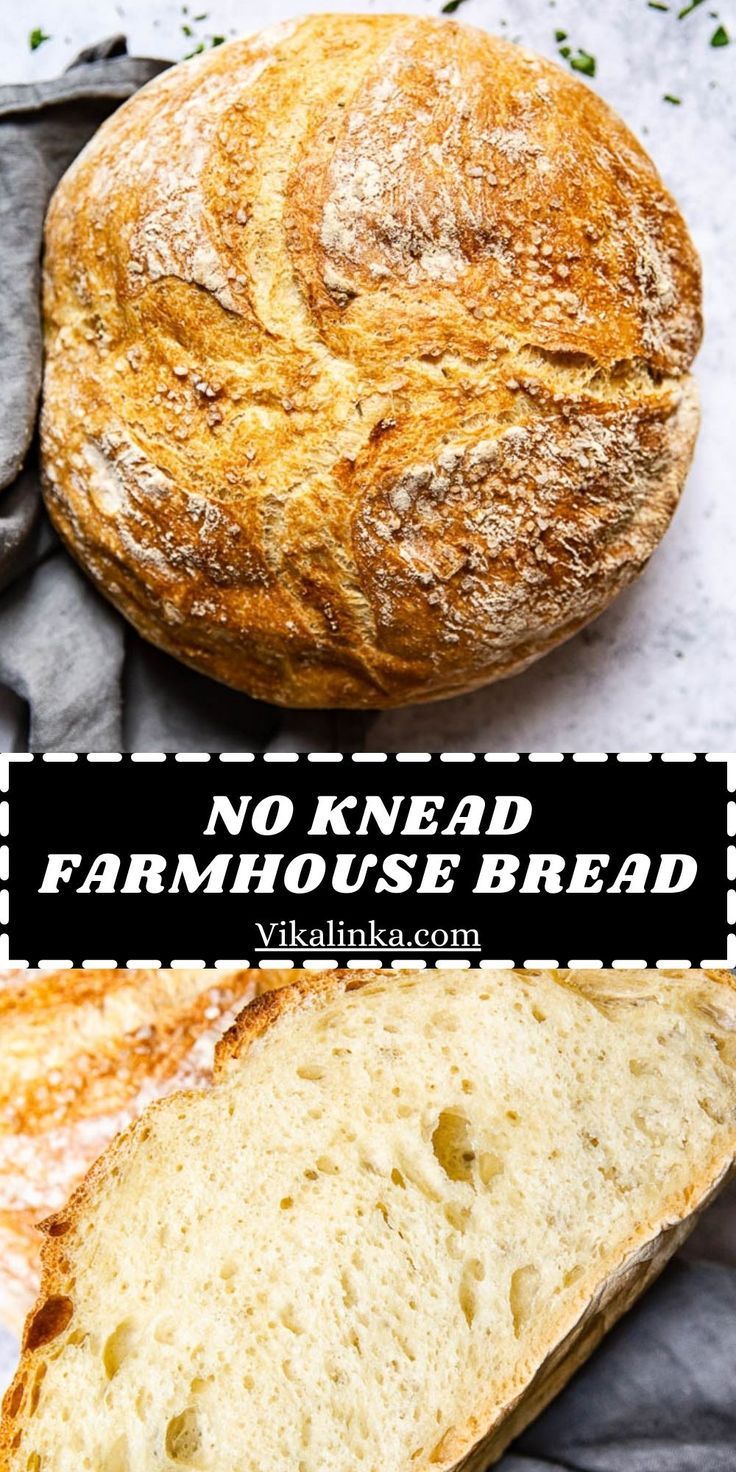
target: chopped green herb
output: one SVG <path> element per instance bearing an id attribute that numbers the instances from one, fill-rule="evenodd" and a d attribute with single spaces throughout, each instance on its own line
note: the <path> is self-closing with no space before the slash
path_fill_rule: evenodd
<path id="1" fill-rule="evenodd" d="M 30 33 L 29 38 L 29 46 L 31 51 L 37 50 L 43 43 L 52 38 L 39 27 L 35 27 Z"/>
<path id="2" fill-rule="evenodd" d="M 563 30 L 555 30 L 555 40 L 559 43 L 564 42 L 567 38 L 567 32 Z"/>
<path id="3" fill-rule="evenodd" d="M 181 29 L 183 33 L 187 38 L 191 38 L 193 36 L 193 32 L 191 28 L 188 24 L 182 24 Z"/>
<path id="4" fill-rule="evenodd" d="M 559 54 L 565 59 L 569 59 L 572 53 L 571 47 L 566 45 L 567 46 L 561 46 L 559 50 Z"/>
<path id="5" fill-rule="evenodd" d="M 663 94 L 663 100 L 668 103 L 677 106 L 681 105 L 681 98 L 671 94 Z"/>
<path id="6" fill-rule="evenodd" d="M 689 0 L 689 3 L 684 6 L 678 13 L 678 20 L 682 20 L 703 3 L 703 0 Z"/>
<path id="7" fill-rule="evenodd" d="M 714 32 L 711 38 L 710 43 L 711 47 L 722 47 L 730 44 L 730 38 L 724 26 L 720 24 Z"/>
<path id="8" fill-rule="evenodd" d="M 204 42 L 199 42 L 197 46 L 191 51 L 185 55 L 184 60 L 189 59 L 204 52 L 205 48 Z"/>
<path id="9" fill-rule="evenodd" d="M 211 38 L 210 42 L 210 46 L 214 48 L 224 43 L 226 38 L 221 35 L 216 35 Z"/>
<path id="10" fill-rule="evenodd" d="M 198 23 L 205 21 L 208 17 L 208 13 L 201 13 L 193 17 L 193 20 Z"/>
<path id="11" fill-rule="evenodd" d="M 648 7 L 656 10 L 665 12 L 669 11 L 670 7 L 668 4 L 661 3 L 661 0 L 648 0 Z"/>
<path id="12" fill-rule="evenodd" d="M 579 48 L 578 55 L 570 59 L 570 64 L 571 68 L 593 78 L 596 74 L 596 61 L 595 57 Z"/>
<path id="13" fill-rule="evenodd" d="M 444 4 L 441 9 L 441 13 L 450 14 L 455 12 L 463 2 L 463 0 L 447 0 L 447 3 Z"/>

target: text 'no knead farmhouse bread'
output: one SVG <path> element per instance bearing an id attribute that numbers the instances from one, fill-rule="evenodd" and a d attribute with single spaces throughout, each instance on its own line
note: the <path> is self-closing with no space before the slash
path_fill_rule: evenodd
<path id="1" fill-rule="evenodd" d="M 700 339 L 700 267 L 682 220 L 651 162 L 622 123 L 592 91 L 558 67 L 472 27 L 400 15 L 329 15 L 296 20 L 220 48 L 160 76 L 109 119 L 62 180 L 49 209 L 45 261 L 45 376 L 42 430 L 46 499 L 54 523 L 81 564 L 145 637 L 197 668 L 256 696 L 282 704 L 381 707 L 447 696 L 519 670 L 596 615 L 642 568 L 671 520 L 697 434 L 697 406 L 689 369 Z"/>
<path id="2" fill-rule="evenodd" d="M 659 1267 L 728 1172 L 736 1149 L 736 996 L 729 976 L 703 973 L 471 973 L 347 976 L 302 982 L 251 1004 L 220 1048 L 218 1080 L 209 1091 L 174 1095 L 152 1106 L 107 1152 L 65 1210 L 48 1222 L 43 1294 L 27 1324 L 20 1370 L 6 1397 L 0 1458 L 4 1472 L 150 1472 L 163 1468 L 291 1472 L 407 1472 L 486 1464 L 566 1378 Z"/>

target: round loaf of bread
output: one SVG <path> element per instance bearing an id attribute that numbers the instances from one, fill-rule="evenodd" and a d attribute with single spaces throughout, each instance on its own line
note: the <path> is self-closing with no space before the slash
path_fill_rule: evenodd
<path id="1" fill-rule="evenodd" d="M 670 521 L 687 471 L 697 427 L 697 403 L 689 369 L 700 339 L 699 263 L 678 210 L 634 137 L 594 93 L 553 64 L 468 26 L 398 15 L 329 15 L 285 23 L 175 67 L 154 80 L 106 122 L 63 179 L 49 208 L 45 261 L 46 367 L 42 427 L 45 491 L 51 517 L 71 552 L 142 635 L 199 670 L 260 698 L 286 705 L 382 707 L 445 697 L 519 670 L 595 616 L 641 570 Z"/>

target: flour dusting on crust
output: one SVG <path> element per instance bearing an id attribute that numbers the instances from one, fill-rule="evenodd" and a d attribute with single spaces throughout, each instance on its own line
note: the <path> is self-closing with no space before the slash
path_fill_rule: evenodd
<path id="1" fill-rule="evenodd" d="M 99 586 L 146 637 L 190 664 L 259 698 L 289 705 L 380 707 L 443 697 L 519 670 L 594 616 L 642 570 L 673 515 L 694 446 L 698 407 L 688 373 L 700 339 L 700 267 L 681 217 L 646 154 L 600 98 L 557 66 L 470 27 L 415 17 L 363 14 L 306 17 L 218 48 L 159 77 L 109 119 L 60 184 L 49 211 L 45 261 L 46 370 L 42 427 L 46 497 L 56 527 Z"/>

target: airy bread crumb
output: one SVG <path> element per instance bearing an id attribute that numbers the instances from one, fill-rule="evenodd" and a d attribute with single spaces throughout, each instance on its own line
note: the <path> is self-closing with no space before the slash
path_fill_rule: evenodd
<path id="1" fill-rule="evenodd" d="M 726 972 L 431 972 L 315 977 L 254 1001 L 220 1045 L 216 1083 L 204 1092 L 175 1094 L 152 1106 L 105 1154 L 67 1208 L 47 1223 L 43 1294 L 27 1324 L 21 1366 L 5 1401 L 0 1464 L 8 1472 L 159 1472 L 163 1468 L 290 1472 L 404 1472 L 486 1465 L 559 1386 L 662 1264 L 731 1167 L 736 1149 L 736 992 Z"/>

